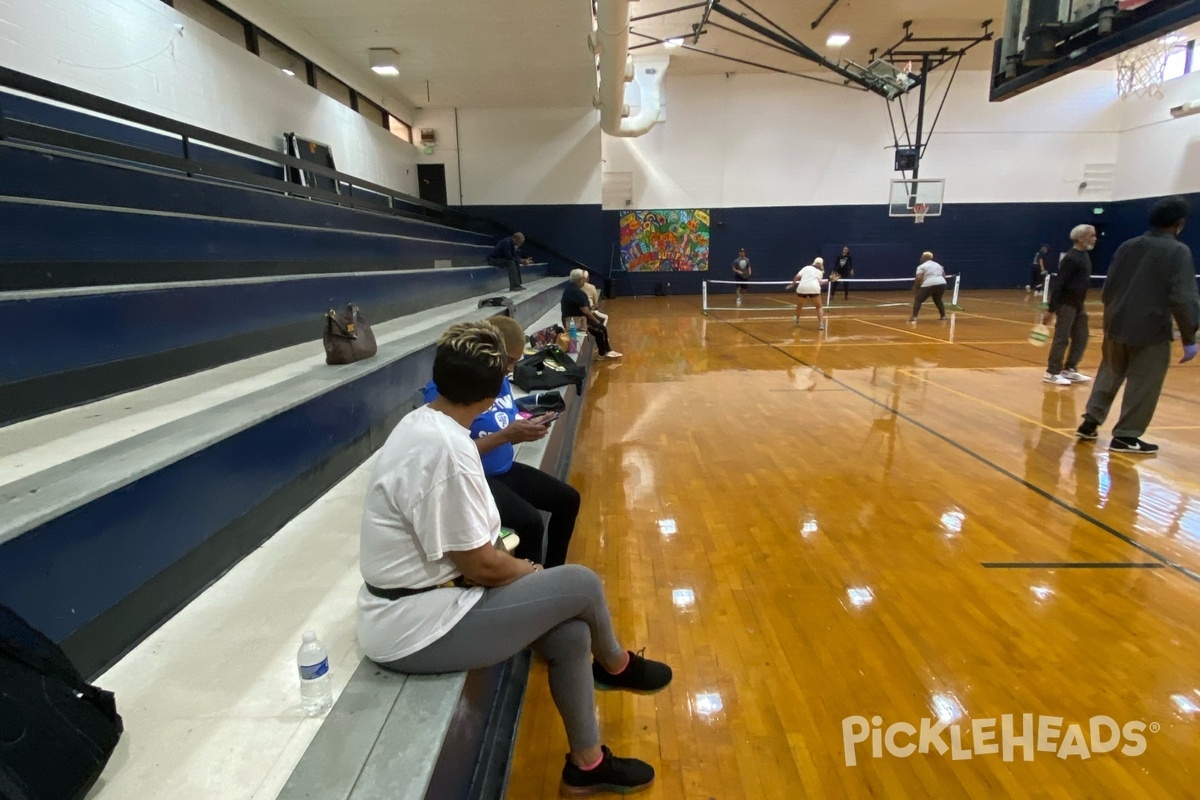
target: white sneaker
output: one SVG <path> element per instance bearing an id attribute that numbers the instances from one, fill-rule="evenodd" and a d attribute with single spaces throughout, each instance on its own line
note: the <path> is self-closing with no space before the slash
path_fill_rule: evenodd
<path id="1" fill-rule="evenodd" d="M 739 297 L 736 300 L 736 305 L 741 307 L 742 303 L 742 299 L 743 298 Z"/>
<path id="2" fill-rule="evenodd" d="M 1063 370 L 1061 375 L 1069 381 L 1073 383 L 1082 383 L 1092 381 L 1091 377 L 1074 370 Z"/>
<path id="3" fill-rule="evenodd" d="M 824 331 L 825 329 L 825 325 L 824 323 L 820 323 L 818 327 L 819 332 L 820 331 Z"/>
<path id="4" fill-rule="evenodd" d="M 795 316 L 793 317 L 794 323 L 795 325 L 799 325 L 800 319 L 799 321 L 799 316 Z"/>
<path id="5" fill-rule="evenodd" d="M 609 352 L 605 354 L 605 357 L 610 358 L 619 358 L 623 357 L 623 354 L 614 350 L 610 350 Z"/>
<path id="6" fill-rule="evenodd" d="M 1043 377 L 1043 382 L 1049 384 L 1063 386 L 1070 385 L 1071 381 L 1062 374 L 1055 374 L 1047 372 Z"/>

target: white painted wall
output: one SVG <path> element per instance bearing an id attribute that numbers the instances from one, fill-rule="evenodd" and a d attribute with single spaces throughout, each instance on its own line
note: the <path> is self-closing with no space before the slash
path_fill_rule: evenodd
<path id="1" fill-rule="evenodd" d="M 446 172 L 447 204 L 452 205 L 462 205 L 459 189 L 458 142 L 455 118 L 455 110 L 451 108 L 421 109 L 415 112 L 413 124 L 413 133 L 414 141 L 419 141 L 421 128 L 433 129 L 437 138 L 437 143 L 432 154 L 424 154 L 422 147 L 417 149 L 417 163 L 425 163 L 444 164 Z"/>
<path id="2" fill-rule="evenodd" d="M 1117 199 L 1128 199 L 1194 192 L 1200 192 L 1200 115 L 1175 119 L 1170 116 L 1170 108 L 1192 100 L 1200 99 L 1200 71 L 1166 82 L 1162 88 L 1164 97 L 1160 99 L 1132 97 L 1117 102 L 1122 124 L 1114 191 Z"/>
<path id="3" fill-rule="evenodd" d="M 484 205 L 600 204 L 601 192 L 601 137 L 598 111 L 588 108 L 458 109 L 458 143 L 462 167 L 463 205 Z M 451 181 L 450 163 L 454 153 L 439 146 L 438 155 L 445 155 L 449 185 Z M 421 127 L 437 127 L 425 124 L 425 111 L 418 116 Z M 455 175 L 452 195 L 458 189 Z"/>
<path id="4" fill-rule="evenodd" d="M 0 3 L 0 65 L 277 150 L 283 150 L 282 133 L 291 131 L 331 145 L 339 170 L 402 191 L 416 194 L 416 149 L 360 115 L 196 23 L 157 0 L 10 0 Z M 291 41 L 259 13 L 253 21 L 291 46 Z M 310 41 L 293 45 L 311 59 L 323 58 Z M 356 84 L 355 76 L 341 73 L 343 79 Z M 178 23 L 185 27 L 182 36 L 174 28 Z"/>
<path id="5" fill-rule="evenodd" d="M 892 178 L 892 135 L 884 100 L 872 95 L 779 75 L 667 75 L 668 121 L 637 140 L 603 137 L 604 172 L 633 171 L 635 208 L 883 204 Z M 922 177 L 947 179 L 947 203 L 1076 201 L 1085 164 L 1116 160 L 1121 126 L 1110 71 L 1082 71 L 1001 104 L 987 102 L 987 72 L 959 73 L 922 166 Z M 935 87 L 950 74 L 947 70 L 931 83 Z"/>

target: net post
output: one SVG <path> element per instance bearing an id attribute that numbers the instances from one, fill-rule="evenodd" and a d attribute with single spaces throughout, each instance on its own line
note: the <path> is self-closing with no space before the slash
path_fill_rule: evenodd
<path id="1" fill-rule="evenodd" d="M 1041 306 L 1048 309 L 1049 305 L 1050 288 L 1051 276 L 1048 272 L 1044 280 L 1042 295 L 1042 302 Z"/>
<path id="2" fill-rule="evenodd" d="M 951 307 L 957 310 L 961 310 L 959 303 L 959 295 L 961 283 L 961 272 L 954 277 L 954 287 L 951 302 Z"/>
<path id="3" fill-rule="evenodd" d="M 708 315 L 708 281 L 702 281 L 702 311 L 704 315 Z"/>
<path id="4" fill-rule="evenodd" d="M 825 303 L 827 307 L 831 305 L 832 301 L 833 281 L 829 281 L 827 285 L 827 297 Z"/>

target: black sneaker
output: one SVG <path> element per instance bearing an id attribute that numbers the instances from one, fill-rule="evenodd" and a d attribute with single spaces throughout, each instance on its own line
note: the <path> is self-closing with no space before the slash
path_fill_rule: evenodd
<path id="1" fill-rule="evenodd" d="M 572 763 L 568 757 L 562 772 L 560 795 L 564 797 L 584 797 L 603 792 L 611 792 L 621 794 L 630 794 L 646 790 L 653 784 L 655 775 L 653 767 L 640 760 L 614 757 L 608 747 L 601 745 L 603 758 L 598 766 L 590 770 L 584 770 Z"/>
<path id="2" fill-rule="evenodd" d="M 1084 420 L 1077 429 L 1075 434 L 1079 439 L 1091 441 L 1098 439 L 1097 424 L 1088 420 Z"/>
<path id="3" fill-rule="evenodd" d="M 642 656 L 644 649 L 636 653 L 629 651 L 630 659 L 626 667 L 620 674 L 614 675 L 606 671 L 599 663 L 594 661 L 592 666 L 595 688 L 602 691 L 613 690 L 623 690 L 641 694 L 652 694 L 662 690 L 671 682 L 673 675 L 671 668 L 666 664 L 647 659 Z"/>
<path id="4" fill-rule="evenodd" d="M 1152 444 L 1133 437 L 1114 437 L 1111 441 L 1109 448 L 1110 451 L 1136 454 L 1155 454 L 1159 449 L 1158 445 Z"/>

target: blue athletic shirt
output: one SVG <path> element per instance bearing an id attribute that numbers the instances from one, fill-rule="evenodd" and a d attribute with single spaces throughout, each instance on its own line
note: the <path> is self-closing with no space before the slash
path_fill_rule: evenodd
<path id="1" fill-rule="evenodd" d="M 503 380 L 500 391 L 493 405 L 473 421 L 470 428 L 471 439 L 478 439 L 495 433 L 507 427 L 515 417 L 517 411 L 515 400 L 507 375 Z M 510 444 L 505 443 L 482 455 L 481 459 L 485 474 L 489 476 L 504 474 L 511 470 L 515 457 L 514 447 Z M 430 381 L 424 389 L 424 399 L 427 404 L 436 399 L 439 395 L 434 383 Z"/>

